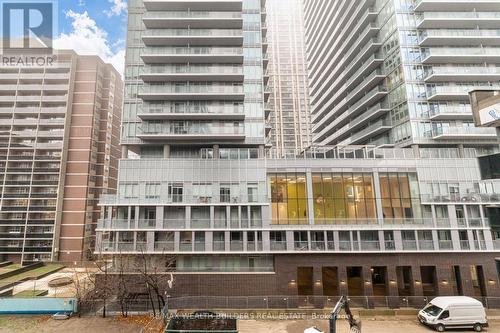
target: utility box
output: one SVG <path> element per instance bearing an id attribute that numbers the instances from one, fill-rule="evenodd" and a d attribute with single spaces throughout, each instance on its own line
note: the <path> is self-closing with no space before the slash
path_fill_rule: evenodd
<path id="1" fill-rule="evenodd" d="M 164 333 L 234 333 L 238 333 L 237 328 L 237 323 L 236 319 L 229 318 L 207 317 L 176 317 L 171 319 Z"/>

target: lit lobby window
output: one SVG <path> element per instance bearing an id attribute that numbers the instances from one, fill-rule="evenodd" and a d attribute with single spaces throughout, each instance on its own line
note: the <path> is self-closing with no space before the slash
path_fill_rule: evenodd
<path id="1" fill-rule="evenodd" d="M 270 176 L 272 199 L 272 224 L 308 224 L 307 194 L 306 191 L 306 175 L 301 173 L 295 174 L 274 174 Z"/>

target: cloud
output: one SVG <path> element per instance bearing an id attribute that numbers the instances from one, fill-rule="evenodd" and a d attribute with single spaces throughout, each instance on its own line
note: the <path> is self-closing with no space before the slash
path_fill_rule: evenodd
<path id="1" fill-rule="evenodd" d="M 108 35 L 107 32 L 100 28 L 93 19 L 89 16 L 87 12 L 79 13 L 69 10 L 66 14 L 67 18 L 72 20 L 72 30 L 69 34 L 63 33 L 54 41 L 54 47 L 58 49 L 70 49 L 75 50 L 78 54 L 87 55 L 98 55 L 106 62 L 111 63 L 122 75 L 124 70 L 125 50 L 123 47 L 113 51 L 112 46 L 107 39 Z"/>
<path id="2" fill-rule="evenodd" d="M 127 11 L 127 4 L 126 0 L 108 0 L 108 2 L 113 4 L 110 9 L 111 10 L 105 10 L 104 12 L 108 17 L 117 16 L 121 16 L 121 15 L 126 13 Z"/>

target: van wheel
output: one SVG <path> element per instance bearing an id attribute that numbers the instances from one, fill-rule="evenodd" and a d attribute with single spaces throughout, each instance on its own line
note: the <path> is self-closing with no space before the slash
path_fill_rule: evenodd
<path id="1" fill-rule="evenodd" d="M 439 324 L 434 328 L 439 332 L 444 332 L 445 330 L 445 326 L 443 324 Z"/>
<path id="2" fill-rule="evenodd" d="M 474 331 L 479 332 L 481 332 L 483 328 L 481 324 L 477 323 L 473 326 Z"/>

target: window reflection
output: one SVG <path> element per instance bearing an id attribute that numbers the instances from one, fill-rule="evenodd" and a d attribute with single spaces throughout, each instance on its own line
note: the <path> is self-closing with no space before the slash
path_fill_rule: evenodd
<path id="1" fill-rule="evenodd" d="M 306 193 L 306 175 L 301 173 L 295 174 L 277 174 L 271 176 L 272 208 L 272 214 L 273 224 L 308 224 L 307 194 Z"/>
<path id="2" fill-rule="evenodd" d="M 351 223 L 354 219 L 362 223 L 378 223 L 373 173 L 312 173 L 312 191 L 313 213 L 315 224 L 334 224 Z M 306 175 L 302 173 L 270 174 L 272 201 L 272 224 L 308 224 L 308 214 L 306 182 Z M 421 218 L 421 210 L 417 176 L 413 173 L 379 173 L 382 208 L 383 218 Z"/>

